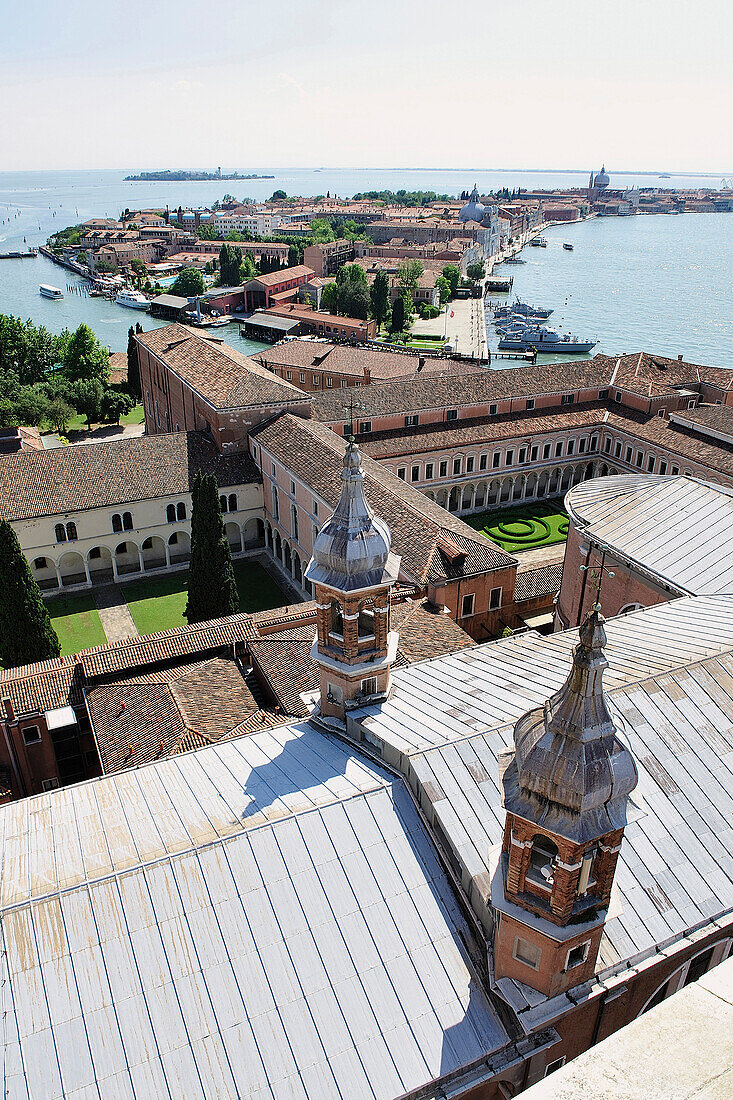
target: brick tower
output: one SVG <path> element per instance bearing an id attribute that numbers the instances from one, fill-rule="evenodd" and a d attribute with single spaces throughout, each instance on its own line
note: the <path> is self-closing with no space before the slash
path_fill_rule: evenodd
<path id="1" fill-rule="evenodd" d="M 495 977 L 512 977 L 551 997 L 587 980 L 593 975 L 626 819 L 627 798 L 639 780 L 632 755 L 618 738 L 603 692 L 602 675 L 608 664 L 603 651 L 606 640 L 602 617 L 596 607 L 583 622 L 571 670 L 562 688 L 541 708 L 528 712 L 515 724 L 515 749 L 503 755 L 501 762 L 506 821 L 500 865 L 492 883 L 492 899 L 497 918 L 494 939 Z"/>
<path id="2" fill-rule="evenodd" d="M 359 448 L 352 439 L 347 446 L 343 463 L 341 495 L 335 511 L 318 534 L 305 575 L 314 586 L 317 608 L 317 635 L 311 654 L 320 671 L 320 714 L 322 718 L 344 722 L 349 708 L 369 700 L 384 698 L 388 692 L 390 668 L 396 656 L 398 635 L 390 630 L 390 587 L 397 581 L 400 558 L 390 552 L 391 536 L 386 523 L 374 514 L 365 500 Z"/>

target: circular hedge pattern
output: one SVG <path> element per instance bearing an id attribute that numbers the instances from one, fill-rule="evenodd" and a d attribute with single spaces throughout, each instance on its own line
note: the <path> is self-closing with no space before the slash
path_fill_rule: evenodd
<path id="1" fill-rule="evenodd" d="M 565 541 L 569 527 L 568 517 L 561 508 L 553 507 L 552 503 L 537 502 L 534 506 L 517 509 L 509 509 L 504 515 L 496 511 L 473 517 L 465 517 L 470 525 L 509 552 L 532 549 L 558 542 Z"/>

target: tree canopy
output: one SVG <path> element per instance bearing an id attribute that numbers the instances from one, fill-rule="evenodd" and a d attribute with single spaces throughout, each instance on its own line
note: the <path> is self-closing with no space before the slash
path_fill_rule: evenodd
<path id="1" fill-rule="evenodd" d="M 171 288 L 171 294 L 183 297 L 192 297 L 203 293 L 205 286 L 203 275 L 197 268 L 184 268 L 176 279 Z"/>
<path id="2" fill-rule="evenodd" d="M 448 281 L 450 288 L 450 297 L 453 297 L 460 283 L 461 276 L 460 268 L 453 264 L 446 264 L 442 270 L 442 276 Z"/>
<path id="3" fill-rule="evenodd" d="M 366 274 L 363 268 L 357 264 L 346 264 L 339 269 L 336 275 L 337 297 L 337 312 L 345 316 L 365 320 L 369 317 L 370 298 Z"/>
<path id="4" fill-rule="evenodd" d="M 387 320 L 390 310 L 390 296 L 389 279 L 385 272 L 379 271 L 376 275 L 370 291 L 371 311 L 373 316 L 377 323 L 378 329 Z"/>
<path id="5" fill-rule="evenodd" d="M 197 471 L 192 488 L 191 549 L 188 583 L 188 597 L 185 614 L 189 624 L 234 614 L 239 610 L 239 597 L 233 570 L 230 547 L 223 526 L 217 482 L 213 474 L 203 475 Z"/>
<path id="6" fill-rule="evenodd" d="M 0 519 L 0 575 L 3 579 L 0 588 L 0 660 L 5 668 L 11 668 L 60 656 L 60 645 L 30 566 L 22 551 L 15 532 L 7 521 Z"/>
<path id="7" fill-rule="evenodd" d="M 219 265 L 220 271 L 219 286 L 240 286 L 240 275 L 242 264 L 242 250 L 234 244 L 223 243 L 220 249 L 219 256 Z"/>

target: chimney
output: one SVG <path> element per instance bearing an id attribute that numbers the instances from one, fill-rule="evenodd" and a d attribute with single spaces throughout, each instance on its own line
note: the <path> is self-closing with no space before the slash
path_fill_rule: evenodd
<path id="1" fill-rule="evenodd" d="M 364 366 L 364 383 L 369 385 L 371 378 L 371 373 L 370 368 Z"/>
<path id="2" fill-rule="evenodd" d="M 678 354 L 678 361 L 681 362 L 683 361 L 683 356 L 682 354 Z"/>
<path id="3" fill-rule="evenodd" d="M 16 717 L 13 704 L 10 698 L 4 698 L 3 701 L 3 707 L 4 707 L 7 719 L 10 723 L 16 721 Z"/>

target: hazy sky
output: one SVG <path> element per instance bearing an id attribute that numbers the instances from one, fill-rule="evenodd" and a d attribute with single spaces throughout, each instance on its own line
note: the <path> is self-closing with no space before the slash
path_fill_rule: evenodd
<path id="1" fill-rule="evenodd" d="M 0 169 L 213 167 L 244 171 L 289 166 L 588 168 L 604 161 L 619 170 L 696 170 L 733 174 L 733 128 L 731 124 L 733 23 L 730 0 L 567 0 L 441 0 L 226 0 L 0 0 Z"/>

